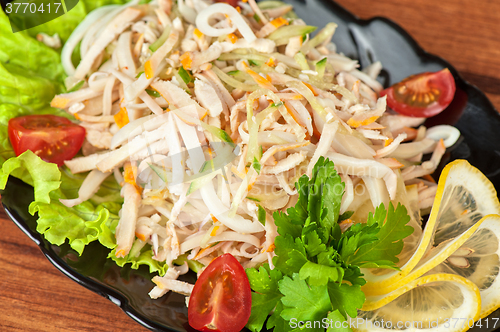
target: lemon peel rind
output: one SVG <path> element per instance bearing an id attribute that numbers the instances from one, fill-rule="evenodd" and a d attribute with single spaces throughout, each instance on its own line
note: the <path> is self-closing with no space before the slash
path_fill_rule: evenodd
<path id="1" fill-rule="evenodd" d="M 404 287 L 401 288 L 392 294 L 378 301 L 377 305 L 372 305 L 373 309 L 365 303 L 362 309 L 364 311 L 376 310 L 388 304 L 407 292 L 420 286 L 436 282 L 451 282 L 460 288 L 464 297 L 464 303 L 458 308 L 457 308 L 451 318 L 466 318 L 475 322 L 480 318 L 481 306 L 481 298 L 479 289 L 475 284 L 463 277 L 454 274 L 440 273 L 423 276 L 413 281 Z M 428 329 L 418 329 L 412 328 L 411 331 L 420 331 L 449 332 L 464 332 L 470 328 L 466 325 L 462 328 L 458 327 L 455 329 L 441 325 Z M 370 332 L 375 331 L 390 331 L 388 329 L 377 327 L 373 328 L 359 328 L 353 327 L 354 331 L 359 332 L 366 331 Z M 364 319 L 363 325 L 368 327 L 368 320 Z"/>
<path id="2" fill-rule="evenodd" d="M 367 296 L 364 304 L 361 310 L 366 311 L 372 311 L 378 309 L 394 300 L 403 294 L 417 287 L 424 285 L 428 283 L 440 281 L 448 281 L 457 282 L 470 287 L 476 290 L 480 297 L 479 287 L 469 280 L 465 278 L 455 274 L 445 273 L 438 273 L 436 274 L 432 274 L 417 278 L 388 294 L 380 295 L 374 297 L 381 298 L 373 302 L 370 298 L 372 296 Z M 479 303 L 479 309 L 481 304 Z M 478 316 L 479 318 L 479 311 Z"/>
<path id="3" fill-rule="evenodd" d="M 486 210 L 493 210 L 493 213 L 500 214 L 500 203 L 498 199 L 496 190 L 493 185 L 483 173 L 465 160 L 459 159 L 447 164 L 443 170 L 440 176 L 434 202 L 430 214 L 428 221 L 423 232 L 422 237 L 417 249 L 407 263 L 401 267 L 401 270 L 382 275 L 375 275 L 371 273 L 369 269 L 361 269 L 367 282 L 361 289 L 368 294 L 380 294 L 388 289 L 394 289 L 393 284 L 397 283 L 399 279 L 404 278 L 411 273 L 418 264 L 429 248 L 430 242 L 435 233 L 437 224 L 437 220 L 440 210 L 444 192 L 448 184 L 454 181 L 453 177 L 449 177 L 451 170 L 456 171 L 457 168 L 466 168 L 469 176 L 471 175 L 482 183 L 481 192 L 480 196 L 484 196 L 486 191 L 490 193 L 489 208 Z M 453 179 L 449 183 L 448 179 Z M 407 281 L 412 279 L 406 279 Z M 484 202 L 479 203 L 484 204 Z"/>
<path id="4" fill-rule="evenodd" d="M 386 294 L 395 290 L 423 275 L 431 270 L 443 262 L 458 249 L 477 231 L 482 228 L 483 222 L 493 217 L 500 217 L 496 215 L 487 215 L 482 218 L 476 223 L 454 240 L 447 244 L 442 251 L 433 258 L 410 272 L 410 273 L 387 287 L 381 287 L 374 289 L 371 288 L 364 290 L 366 296 L 381 295 Z"/>
<path id="5" fill-rule="evenodd" d="M 500 307 L 500 270 L 497 275 L 495 280 L 492 285 L 484 290 L 480 290 L 482 303 L 480 318 L 485 318 Z M 487 220 L 485 220 L 482 226 L 491 230 L 495 234 L 497 234 L 498 244 L 497 251 L 495 252 L 500 258 L 500 215 L 489 215 Z M 497 232 L 493 231 L 497 228 Z"/>

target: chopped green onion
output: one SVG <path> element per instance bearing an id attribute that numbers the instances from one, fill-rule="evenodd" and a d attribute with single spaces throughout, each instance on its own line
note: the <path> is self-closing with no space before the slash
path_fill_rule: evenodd
<path id="1" fill-rule="evenodd" d="M 140 71 L 142 72 L 139 72 L 135 78 L 139 78 L 144 72 L 145 71 Z"/>
<path id="2" fill-rule="evenodd" d="M 246 198 L 253 201 L 260 202 L 260 199 L 248 196 Z"/>
<path id="3" fill-rule="evenodd" d="M 263 225 L 265 226 L 266 222 L 266 212 L 264 208 L 260 205 L 258 205 L 258 214 L 257 212 L 258 219 L 262 224 Z"/>
<path id="4" fill-rule="evenodd" d="M 194 82 L 194 78 L 190 72 L 186 70 L 185 70 L 183 66 L 182 65 L 179 69 L 178 73 L 179 75 L 186 84 L 188 84 Z"/>
<path id="5" fill-rule="evenodd" d="M 265 0 L 267 1 L 261 1 L 257 2 L 258 7 L 263 10 L 269 9 L 273 9 L 285 6 L 289 6 L 290 5 L 286 3 L 281 1 L 269 0 Z M 284 18 L 289 19 L 295 19 L 299 17 L 296 14 L 293 10 L 291 10 L 283 16 Z M 290 24 L 292 23 L 291 21 Z"/>
<path id="6" fill-rule="evenodd" d="M 223 72 L 222 70 L 215 66 L 213 66 L 212 69 L 214 72 L 219 78 L 222 81 L 233 88 L 239 89 L 243 91 L 254 91 L 258 89 L 258 85 L 254 84 L 249 84 L 243 83 L 232 77 Z"/>
<path id="7" fill-rule="evenodd" d="M 316 30 L 317 28 L 313 26 L 293 25 L 286 25 L 288 26 L 283 26 L 279 28 L 269 35 L 267 38 L 275 41 L 277 46 L 284 45 L 288 43 L 289 39 L 293 37 L 306 35 L 306 36 Z"/>
<path id="8" fill-rule="evenodd" d="M 165 169 L 154 164 L 150 163 L 148 163 L 149 167 L 159 176 L 162 181 L 166 183 L 168 182 L 167 177 L 167 175 Z"/>
<path id="9" fill-rule="evenodd" d="M 310 70 L 307 60 L 304 54 L 305 53 L 299 52 L 295 54 L 294 58 L 295 60 L 302 70 Z"/>
<path id="10" fill-rule="evenodd" d="M 326 57 L 316 62 L 315 68 L 316 66 L 316 72 L 318 73 L 318 77 L 319 79 L 323 78 L 325 71 L 327 62 L 327 58 Z"/>
<path id="11" fill-rule="evenodd" d="M 254 14 L 253 17 L 257 23 L 260 23 L 261 21 L 260 17 L 256 14 Z"/>
<path id="12" fill-rule="evenodd" d="M 254 60 L 250 59 L 248 59 L 249 64 L 252 66 L 260 66 L 261 64 Z"/>
<path id="13" fill-rule="evenodd" d="M 198 261 L 192 260 L 187 259 L 188 254 L 185 254 L 181 255 L 176 259 L 172 262 L 176 265 L 183 265 L 186 261 L 190 269 L 196 273 L 204 267 L 204 265 Z M 216 244 L 218 243 L 214 243 L 214 245 Z"/>
<path id="14" fill-rule="evenodd" d="M 333 23 L 328 23 L 316 36 L 305 43 L 301 46 L 300 52 L 306 55 L 310 52 L 309 51 L 321 44 L 329 40 L 333 35 L 337 27 L 337 24 Z"/>
<path id="15" fill-rule="evenodd" d="M 82 80 L 80 81 L 73 86 L 72 88 L 68 90 L 68 93 L 73 92 L 80 90 L 83 86 L 85 82 L 86 81 Z"/>
<path id="16" fill-rule="evenodd" d="M 261 165 L 258 159 L 256 158 L 258 157 L 254 157 L 254 159 L 252 163 L 252 166 L 259 175 L 261 170 Z"/>
<path id="17" fill-rule="evenodd" d="M 171 29 L 170 26 L 168 27 L 166 27 L 161 35 L 154 43 L 149 46 L 149 49 L 153 52 L 154 52 L 164 44 L 168 38 L 170 34 Z"/>
<path id="18" fill-rule="evenodd" d="M 339 223 L 344 220 L 349 219 L 354 213 L 354 211 L 348 211 L 344 212 L 341 216 L 340 214 L 338 221 Z"/>
<path id="19" fill-rule="evenodd" d="M 172 68 L 172 72 L 177 81 L 178 82 L 180 87 L 186 91 L 187 93 L 191 94 L 191 91 L 184 80 L 180 74 L 176 69 Z M 179 67 L 182 68 L 184 67 Z"/>
<path id="20" fill-rule="evenodd" d="M 209 125 L 202 121 L 200 121 L 200 125 L 206 130 L 219 139 L 224 142 L 226 142 L 234 145 L 234 142 L 226 131 L 215 126 Z"/>
<path id="21" fill-rule="evenodd" d="M 229 75 L 236 75 L 241 72 L 238 70 L 233 70 L 235 71 L 230 71 L 226 73 Z"/>
<path id="22" fill-rule="evenodd" d="M 149 89 L 146 89 L 147 94 L 153 97 L 157 98 L 161 97 L 160 93 L 157 92 L 157 91 Z"/>
<path id="23" fill-rule="evenodd" d="M 223 61 L 235 60 L 246 59 L 250 61 L 251 59 L 257 66 L 259 62 L 264 63 L 269 59 L 269 55 L 265 55 L 253 53 L 239 53 L 235 51 L 228 53 L 223 53 L 218 59 L 218 60 Z"/>

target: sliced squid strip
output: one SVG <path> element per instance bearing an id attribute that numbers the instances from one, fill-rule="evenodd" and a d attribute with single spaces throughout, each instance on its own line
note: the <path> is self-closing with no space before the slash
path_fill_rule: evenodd
<path id="1" fill-rule="evenodd" d="M 397 158 L 405 159 L 409 159 L 417 156 L 422 153 L 428 153 L 433 151 L 436 145 L 436 141 L 432 139 L 428 138 L 424 138 L 424 139 L 420 141 L 407 143 L 403 143 L 399 144 L 393 152 L 387 154 L 387 156 Z"/>
<path id="2" fill-rule="evenodd" d="M 61 203 L 68 207 L 72 207 L 90 199 L 99 189 L 101 184 L 111 173 L 104 173 L 97 170 L 92 170 L 87 176 L 80 186 L 78 193 L 78 197 L 75 199 L 60 199 Z"/>
<path id="3" fill-rule="evenodd" d="M 133 243 L 135 236 L 136 222 L 137 222 L 139 207 L 141 202 L 141 198 L 135 187 L 131 184 L 125 183 L 122 189 L 122 196 L 124 197 L 124 201 L 121 212 L 121 216 L 116 229 L 116 240 L 117 244 L 116 251 L 116 257 L 120 258 L 128 255 Z"/>
<path id="4" fill-rule="evenodd" d="M 142 15 L 142 11 L 134 8 L 126 8 L 111 21 L 93 44 L 85 55 L 75 71 L 74 76 L 77 79 L 84 79 L 85 77 L 91 69 L 96 59 L 112 41 L 130 25 L 134 21 Z"/>
<path id="5" fill-rule="evenodd" d="M 196 18 L 196 25 L 201 32 L 208 36 L 215 37 L 232 33 L 237 29 L 248 42 L 252 42 L 257 39 L 251 28 L 250 28 L 241 15 L 234 7 L 225 3 L 216 3 L 199 12 Z M 233 24 L 233 27 L 221 29 L 217 29 L 209 25 L 209 20 L 212 15 L 217 13 L 222 13 L 227 15 Z"/>
<path id="6" fill-rule="evenodd" d="M 376 157 L 379 158 L 385 157 L 394 152 L 407 137 L 407 133 L 401 133 L 388 145 L 387 146 L 376 151 Z"/>
<path id="7" fill-rule="evenodd" d="M 277 175 L 289 170 L 299 165 L 306 159 L 307 155 L 305 152 L 302 151 L 297 153 L 293 153 L 284 159 L 280 160 L 275 166 L 267 166 L 262 169 L 262 173 L 267 174 L 272 174 Z"/>
<path id="8" fill-rule="evenodd" d="M 227 230 L 220 234 L 215 236 L 210 237 L 207 244 L 215 243 L 221 241 L 232 241 L 248 243 L 257 247 L 261 246 L 260 245 L 260 240 L 256 236 L 249 234 L 243 234 L 238 232 Z M 202 233 L 191 237 L 185 240 L 180 246 L 180 253 L 182 254 L 194 248 L 199 246 L 201 240 L 206 234 Z M 265 230 L 261 226 L 261 231 Z"/>
<path id="9" fill-rule="evenodd" d="M 120 69 L 124 71 L 128 76 L 133 77 L 136 75 L 136 66 L 135 61 L 133 57 L 131 48 L 132 42 L 132 34 L 129 30 L 120 35 L 118 39 L 117 49 L 119 50 L 117 53 L 118 61 Z"/>
<path id="10" fill-rule="evenodd" d="M 396 195 L 397 183 L 397 175 L 388 167 L 374 160 L 366 159 L 360 159 L 340 154 L 341 153 L 327 152 L 326 157 L 333 161 L 338 172 L 342 174 L 352 175 L 358 177 L 367 176 L 384 180 L 391 199 L 394 199 Z"/>

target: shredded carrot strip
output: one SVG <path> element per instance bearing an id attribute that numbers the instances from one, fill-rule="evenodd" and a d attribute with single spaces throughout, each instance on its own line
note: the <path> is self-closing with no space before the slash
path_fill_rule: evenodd
<path id="1" fill-rule="evenodd" d="M 70 101 L 68 98 L 61 97 L 59 96 L 55 96 L 51 102 L 50 105 L 51 107 L 60 108 L 65 108 Z"/>
<path id="2" fill-rule="evenodd" d="M 198 258 L 204 251 L 208 249 L 209 248 L 202 248 L 197 254 L 194 258 L 194 260 L 198 259 Z"/>
<path id="3" fill-rule="evenodd" d="M 433 183 L 436 183 L 435 179 L 429 174 L 427 174 L 423 176 L 424 179 L 429 181 Z"/>
<path id="4" fill-rule="evenodd" d="M 344 224 L 352 223 L 353 221 L 350 219 L 346 219 L 340 222 L 341 225 Z"/>
<path id="5" fill-rule="evenodd" d="M 201 39 L 203 36 L 203 34 L 199 29 L 195 28 L 193 32 L 194 35 L 199 39 Z"/>
<path id="6" fill-rule="evenodd" d="M 144 67 L 145 75 L 147 79 L 151 79 L 154 75 L 154 72 L 151 65 L 151 61 L 149 59 L 144 65 Z"/>
<path id="7" fill-rule="evenodd" d="M 300 125 L 301 123 L 296 117 L 294 113 L 291 110 L 286 104 L 285 102 L 285 107 L 288 113 L 292 117 L 294 121 Z"/>
<path id="8" fill-rule="evenodd" d="M 221 227 L 219 226 L 214 226 L 210 234 L 210 236 L 214 236 L 217 234 L 217 230 Z"/>
<path id="9" fill-rule="evenodd" d="M 227 35 L 227 39 L 233 44 L 235 44 L 238 39 L 238 37 L 233 33 L 231 33 Z"/>
<path id="10" fill-rule="evenodd" d="M 270 245 L 266 251 L 267 252 L 273 252 L 275 248 L 275 244 L 274 243 Z"/>
<path id="11" fill-rule="evenodd" d="M 136 167 L 132 166 L 130 162 L 127 162 L 124 166 L 124 181 L 127 183 L 134 185 L 136 185 L 135 176 L 137 172 L 137 171 Z"/>
<path id="12" fill-rule="evenodd" d="M 314 96 L 318 96 L 318 93 L 316 93 L 315 88 L 310 84 L 306 82 L 303 82 L 306 87 L 308 87 L 311 92 L 312 92 Z"/>
<path id="13" fill-rule="evenodd" d="M 237 176 L 241 179 L 244 179 L 245 178 L 245 174 L 242 173 L 237 170 L 236 166 L 232 165 L 231 167 L 231 171 Z"/>
<path id="14" fill-rule="evenodd" d="M 115 255 L 117 256 L 115 257 L 125 257 L 126 255 L 126 254 L 125 250 L 121 249 L 122 250 L 117 251 Z"/>
<path id="15" fill-rule="evenodd" d="M 129 119 L 127 110 L 123 107 L 120 107 L 120 111 L 116 114 L 114 116 L 114 120 L 118 127 L 121 128 L 127 124 L 129 123 Z"/>
<path id="16" fill-rule="evenodd" d="M 192 63 L 192 59 L 191 52 L 186 52 L 180 56 L 180 60 L 183 67 L 187 70 L 191 69 Z"/>
<path id="17" fill-rule="evenodd" d="M 146 241 L 145 235 L 140 233 L 137 233 L 136 231 L 135 236 L 142 241 Z"/>
<path id="18" fill-rule="evenodd" d="M 347 124 L 351 126 L 352 127 L 356 128 L 360 126 L 363 126 L 368 125 L 376 121 L 379 117 L 380 116 L 373 116 L 369 118 L 361 121 L 354 120 L 353 118 L 352 118 L 347 121 Z"/>
<path id="19" fill-rule="evenodd" d="M 124 181 L 132 185 L 136 188 L 137 192 L 139 193 L 143 192 L 141 187 L 137 185 L 136 180 L 135 181 L 137 174 L 137 167 L 132 165 L 130 162 L 128 162 L 124 164 Z"/>
<path id="20" fill-rule="evenodd" d="M 273 67 L 277 65 L 274 58 L 272 57 L 270 57 L 268 61 L 266 62 L 266 66 L 267 65 L 271 67 Z"/>
<path id="21" fill-rule="evenodd" d="M 270 22 L 275 28 L 278 28 L 284 25 L 288 25 L 289 24 L 287 20 L 282 17 L 279 17 Z"/>
<path id="22" fill-rule="evenodd" d="M 268 89 L 274 92 L 277 92 L 277 90 L 271 82 L 267 79 L 261 76 L 254 71 L 250 69 L 247 69 L 247 73 L 252 77 L 257 84 L 263 88 Z"/>
<path id="23" fill-rule="evenodd" d="M 384 141 L 384 147 L 386 147 L 391 144 L 394 140 L 390 138 Z"/>

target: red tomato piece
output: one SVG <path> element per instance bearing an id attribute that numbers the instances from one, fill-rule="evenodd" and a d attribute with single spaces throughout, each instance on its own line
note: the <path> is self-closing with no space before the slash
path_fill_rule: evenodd
<path id="1" fill-rule="evenodd" d="M 396 112 L 406 116 L 421 117 L 431 117 L 440 113 L 450 104 L 454 97 L 456 89 L 455 80 L 449 70 L 446 68 L 437 72 L 427 72 L 410 76 L 388 88 L 382 91 L 380 95 L 387 96 L 387 105 Z"/>
<path id="2" fill-rule="evenodd" d="M 216 0 L 216 2 L 220 2 L 227 3 L 234 7 L 237 7 L 238 5 L 238 0 Z"/>
<path id="3" fill-rule="evenodd" d="M 251 311 L 251 288 L 246 274 L 244 269 L 238 261 L 230 254 L 224 254 L 212 261 L 201 274 L 196 282 L 189 300 L 188 313 L 189 324 L 194 328 L 201 331 L 237 332 L 242 330 L 248 321 Z"/>
<path id="4" fill-rule="evenodd" d="M 86 132 L 84 128 L 63 117 L 52 115 L 29 115 L 10 119 L 8 125 L 8 133 L 10 141 L 17 156 L 28 150 L 32 151 L 42 159 L 48 162 L 55 163 L 59 166 L 63 165 L 64 161 L 73 158 L 80 149 L 84 141 Z"/>

